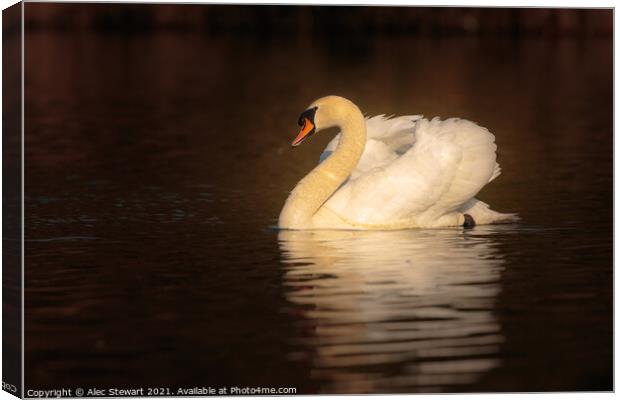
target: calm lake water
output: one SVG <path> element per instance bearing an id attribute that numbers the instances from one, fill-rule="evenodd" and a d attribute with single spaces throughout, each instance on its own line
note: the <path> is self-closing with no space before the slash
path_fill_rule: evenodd
<path id="1" fill-rule="evenodd" d="M 520 39 L 298 38 L 172 34 L 98 35 L 40 32 L 26 34 L 26 355 L 25 389 L 69 387 L 156 387 L 232 386 L 295 387 L 299 393 L 335 393 L 612 390 L 612 139 L 612 41 L 605 39 L 572 40 Z M 288 192 L 312 168 L 334 131 L 320 135 L 291 152 L 298 114 L 313 100 L 329 93 L 352 98 L 364 112 L 457 116 L 477 121 L 495 133 L 503 174 L 478 196 L 499 211 L 520 213 L 519 224 L 452 229 L 379 232 L 280 232 L 273 228 Z"/>

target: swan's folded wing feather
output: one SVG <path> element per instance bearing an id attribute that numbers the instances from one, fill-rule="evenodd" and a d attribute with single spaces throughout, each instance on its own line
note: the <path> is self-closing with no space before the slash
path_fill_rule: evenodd
<path id="1" fill-rule="evenodd" d="M 393 118 L 382 115 L 366 118 L 367 139 L 367 143 L 363 154 L 355 169 L 351 174 L 351 178 L 354 179 L 376 168 L 386 166 L 411 148 L 415 142 L 414 133 L 415 121 L 419 120 L 423 116 L 419 115 L 410 115 Z M 341 134 L 337 134 L 328 144 L 320 156 L 319 164 L 332 154 L 339 142 Z"/>
<path id="2" fill-rule="evenodd" d="M 469 121 L 458 119 L 450 119 L 443 121 L 437 118 L 430 121 L 422 119 L 416 121 L 412 134 L 414 143 L 410 149 L 389 163 L 380 166 L 347 181 L 328 201 L 326 206 L 342 215 L 352 222 L 370 224 L 404 220 L 413 216 L 420 219 L 422 224 L 456 209 L 475 195 L 491 179 L 496 168 L 494 136 L 485 129 Z"/>
<path id="3" fill-rule="evenodd" d="M 496 161 L 496 150 L 495 137 L 487 129 L 467 120 L 455 118 L 448 119 L 444 121 L 435 118 L 431 123 L 437 130 L 455 132 L 455 141 L 461 148 L 463 152 L 463 158 L 449 192 L 443 203 L 450 207 L 458 207 L 476 195 L 486 184 L 499 175 L 501 171 Z"/>

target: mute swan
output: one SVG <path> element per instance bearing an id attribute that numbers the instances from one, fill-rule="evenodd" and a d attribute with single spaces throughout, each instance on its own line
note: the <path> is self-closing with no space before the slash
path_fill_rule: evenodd
<path id="1" fill-rule="evenodd" d="M 494 137 L 488 130 L 466 120 L 453 118 L 442 121 L 437 117 L 429 121 L 418 114 L 393 118 L 381 116 L 366 118 L 353 102 L 338 96 L 326 96 L 315 101 L 299 117 L 300 132 L 292 143 L 293 148 L 320 130 L 332 127 L 340 127 L 340 132 L 328 145 L 321 155 L 319 165 L 300 181 L 290 194 L 280 214 L 278 226 L 283 229 L 399 229 L 421 227 L 440 227 L 508 222 L 518 220 L 517 214 L 505 214 L 491 210 L 488 205 L 474 198 L 481 189 L 501 173 L 496 160 Z"/>

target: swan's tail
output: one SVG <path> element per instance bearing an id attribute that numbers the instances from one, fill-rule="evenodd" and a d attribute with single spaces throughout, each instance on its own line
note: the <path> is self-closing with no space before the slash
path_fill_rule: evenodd
<path id="1" fill-rule="evenodd" d="M 489 181 L 490 182 L 497 178 L 501 173 L 501 169 L 498 163 L 496 162 L 495 164 L 493 173 Z"/>
<path id="2" fill-rule="evenodd" d="M 473 198 L 463 205 L 460 209 L 462 213 L 471 215 L 477 224 L 486 224 L 509 223 L 515 222 L 520 219 L 516 213 L 500 213 L 490 209 L 489 205 L 477 199 Z"/>

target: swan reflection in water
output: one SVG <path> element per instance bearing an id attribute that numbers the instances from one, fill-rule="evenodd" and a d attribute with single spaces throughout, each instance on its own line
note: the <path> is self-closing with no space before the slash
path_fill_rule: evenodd
<path id="1" fill-rule="evenodd" d="M 279 242 L 285 266 L 284 284 L 287 288 L 287 298 L 302 317 L 300 338 L 295 341 L 304 349 L 289 355 L 291 359 L 310 359 L 313 377 L 326 383 L 320 391 L 335 393 L 361 393 L 458 390 L 457 386 L 475 383 L 478 378 L 499 365 L 499 348 L 503 340 L 500 326 L 494 313 L 494 305 L 500 289 L 499 280 L 503 262 L 492 235 L 508 227 L 480 226 L 472 230 L 330 231 L 279 231 Z"/>

